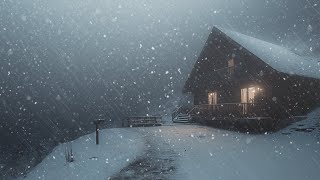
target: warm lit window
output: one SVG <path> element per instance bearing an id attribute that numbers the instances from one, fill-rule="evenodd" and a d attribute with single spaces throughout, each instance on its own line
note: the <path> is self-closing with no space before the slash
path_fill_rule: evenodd
<path id="1" fill-rule="evenodd" d="M 254 103 L 256 102 L 256 98 L 259 96 L 263 96 L 263 89 L 258 87 L 251 87 L 247 88 L 241 89 L 241 103 Z"/>
<path id="2" fill-rule="evenodd" d="M 215 92 L 212 92 L 208 93 L 208 104 L 211 105 L 216 105 L 217 103 L 217 93 Z"/>
<path id="3" fill-rule="evenodd" d="M 245 88 L 241 89 L 241 102 L 243 110 L 243 114 L 247 114 L 248 113 L 248 109 L 249 105 L 254 105 L 254 103 L 259 103 L 259 98 L 263 96 L 263 92 L 264 92 L 262 88 L 256 87 L 248 87 L 250 88 Z"/>

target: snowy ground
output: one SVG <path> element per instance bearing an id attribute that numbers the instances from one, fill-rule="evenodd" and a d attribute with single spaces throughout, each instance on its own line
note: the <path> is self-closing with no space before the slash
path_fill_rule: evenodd
<path id="1" fill-rule="evenodd" d="M 141 136 L 132 129 L 108 129 L 100 131 L 100 145 L 95 145 L 95 133 L 81 137 L 68 144 L 64 144 L 57 146 L 49 156 L 48 156 L 27 175 L 25 179 L 33 180 L 37 179 L 52 180 L 80 180 L 78 179 L 90 180 L 94 179 L 103 180 L 118 172 L 121 169 L 126 166 L 135 159 L 140 154 L 144 151 L 145 145 L 144 141 Z M 66 163 L 65 156 L 65 148 L 70 146 L 71 143 L 75 159 L 75 161 L 71 163 Z"/>
<path id="2" fill-rule="evenodd" d="M 318 109 L 309 115 L 308 119 L 298 122 L 283 130 L 273 134 L 253 135 L 221 130 L 208 127 L 193 125 L 183 125 L 167 126 L 151 128 L 138 128 L 141 134 L 148 138 L 149 148 L 159 150 L 153 154 L 148 154 L 149 158 L 144 155 L 143 161 L 139 160 L 121 171 L 123 175 L 127 171 L 136 179 L 142 167 L 145 171 L 139 178 L 152 179 L 190 179 L 228 179 L 232 180 L 237 179 L 253 180 L 262 179 L 288 179 L 292 180 L 311 179 L 317 180 L 320 176 L 320 146 L 319 141 L 320 127 L 320 109 Z M 167 164 L 163 164 L 163 160 L 167 160 Z M 120 174 L 117 179 L 124 178 Z M 148 166 L 143 165 L 148 161 Z M 167 149 L 165 152 L 161 149 Z M 155 178 L 151 178 L 153 174 Z"/>
<path id="3" fill-rule="evenodd" d="M 320 109 L 318 109 L 309 115 L 308 119 L 299 122 L 279 132 L 273 134 L 257 135 L 252 135 L 220 130 L 201 126 L 177 126 L 157 128 L 153 130 L 146 130 L 160 139 L 165 139 L 179 155 L 177 171 L 172 177 L 172 179 L 198 179 L 244 179 L 248 180 L 265 179 L 319 179 L 320 175 L 320 152 L 319 135 Z"/>
<path id="4" fill-rule="evenodd" d="M 296 123 L 285 129 L 273 134 L 253 135 L 221 130 L 197 125 L 180 125 L 156 127 L 106 130 L 107 136 L 115 141 L 97 148 L 91 145 L 93 140 L 87 136 L 73 142 L 75 146 L 79 140 L 79 147 L 74 147 L 78 153 L 75 160 L 81 161 L 62 166 L 64 156 L 62 155 L 63 147 L 59 147 L 28 175 L 28 179 L 35 179 L 40 176 L 46 179 L 106 179 L 110 177 L 114 179 L 231 179 L 252 180 L 263 179 L 281 179 L 299 180 L 304 179 L 317 180 L 320 176 L 320 136 L 320 108 L 308 115 L 308 119 Z M 93 155 L 99 156 L 98 160 L 88 160 Z M 90 147 L 86 151 L 84 147 Z M 53 156 L 57 157 L 54 161 Z"/>

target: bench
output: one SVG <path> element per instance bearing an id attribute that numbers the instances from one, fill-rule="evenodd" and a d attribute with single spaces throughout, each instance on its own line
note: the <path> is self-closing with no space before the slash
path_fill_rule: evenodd
<path id="1" fill-rule="evenodd" d="M 124 127 L 138 127 L 155 126 L 161 126 L 161 122 L 162 118 L 161 116 L 131 116 L 126 118 L 123 120 L 122 125 Z"/>

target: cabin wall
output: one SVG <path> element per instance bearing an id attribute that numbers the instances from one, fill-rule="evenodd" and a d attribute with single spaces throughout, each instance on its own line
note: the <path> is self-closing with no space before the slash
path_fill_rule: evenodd
<path id="1" fill-rule="evenodd" d="M 225 88 L 223 86 L 218 89 L 208 89 L 204 91 L 200 91 L 195 93 L 194 96 L 194 104 L 197 105 L 204 104 L 208 104 L 208 94 L 212 92 L 216 92 L 217 94 L 217 102 L 218 104 L 225 103 L 240 103 L 241 101 L 241 91 L 239 87 L 237 87 L 229 88 L 231 87 Z"/>
<path id="2" fill-rule="evenodd" d="M 293 75 L 282 74 L 279 78 L 276 85 L 272 91 L 273 95 L 281 106 L 287 110 L 291 115 L 295 116 L 304 115 L 314 108 L 320 105 L 320 80 L 312 78 L 304 77 Z"/>
<path id="3" fill-rule="evenodd" d="M 224 89 L 222 86 L 220 89 L 215 89 L 199 92 L 195 93 L 194 96 L 194 105 L 208 104 L 208 93 L 213 92 L 217 92 L 217 102 L 218 104 L 225 103 L 240 103 L 241 101 L 241 90 L 240 86 L 236 86 L 238 87 L 228 88 Z M 247 87 L 249 86 L 244 86 Z"/>
<path id="4" fill-rule="evenodd" d="M 194 105 L 204 104 L 208 104 L 208 93 L 214 91 L 218 92 L 218 103 L 237 103 L 241 102 L 241 88 L 255 86 L 261 87 L 266 90 L 265 95 L 269 97 L 272 93 L 270 88 L 266 82 L 272 82 L 272 80 L 265 80 L 271 77 L 266 76 L 273 70 L 257 57 L 239 46 L 230 42 L 231 40 L 216 34 L 216 36 L 209 38 L 199 58 L 201 62 L 195 65 L 196 77 L 197 80 L 193 82 L 192 86 L 194 97 Z M 227 74 L 228 60 L 233 58 L 235 63 L 235 73 L 232 75 Z"/>
<path id="5" fill-rule="evenodd" d="M 306 113 L 309 109 L 319 105 L 320 95 L 320 81 L 315 79 L 289 75 L 284 73 L 280 73 L 271 67 L 256 56 L 229 38 L 220 33 L 215 33 L 210 35 L 200 55 L 186 84 L 185 88 L 194 95 L 194 104 L 208 104 L 208 93 L 214 91 L 218 92 L 218 98 L 217 103 L 236 103 L 241 102 L 241 88 L 245 88 L 253 86 L 257 86 L 263 88 L 265 97 L 269 101 L 275 102 L 288 111 L 293 115 L 301 115 Z M 235 73 L 231 75 L 227 73 L 228 61 L 233 57 L 235 64 Z"/>
<path id="6" fill-rule="evenodd" d="M 227 61 L 232 58 L 233 51 L 235 51 L 236 47 L 230 43 L 226 38 L 220 37 L 223 36 L 218 34 L 214 35 L 211 34 L 203 49 L 193 70 L 189 79 L 193 79 L 190 84 L 185 85 L 187 86 L 185 87 L 193 92 L 198 92 L 200 91 L 213 89 L 219 87 L 220 84 L 216 84 L 225 80 L 225 72 L 228 70 L 222 71 L 218 71 L 222 73 L 218 73 L 214 72 L 220 69 L 227 68 Z M 238 64 L 240 63 L 236 63 L 236 65 Z"/>
<path id="7" fill-rule="evenodd" d="M 221 89 L 218 93 L 218 103 L 237 103 L 241 102 L 241 91 L 239 87 L 237 86 L 238 87 L 233 87 L 226 89 Z"/>
<path id="8" fill-rule="evenodd" d="M 198 92 L 200 93 L 196 93 L 194 96 L 194 105 L 208 104 L 208 97 L 207 93 L 202 92 L 204 93 L 202 93 Z"/>

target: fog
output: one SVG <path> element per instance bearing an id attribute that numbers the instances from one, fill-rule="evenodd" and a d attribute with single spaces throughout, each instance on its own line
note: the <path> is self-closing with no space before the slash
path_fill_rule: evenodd
<path id="1" fill-rule="evenodd" d="M 1 111 L 0 142 L 3 147 L 11 148 L 21 144 L 32 149 L 34 144 L 50 149 L 54 144 L 69 140 L 92 131 L 94 127 L 91 123 L 101 113 L 108 122 L 107 127 L 119 126 L 123 117 L 131 115 L 169 115 L 174 108 L 189 100 L 181 91 L 184 84 L 213 26 L 217 25 L 290 48 L 299 53 L 315 56 L 320 53 L 320 4 L 315 0 L 302 1 L 298 0 L 226 0 L 205 0 L 201 1 L 183 0 L 167 0 L 163 1 L 135 0 L 128 1 L 122 0 L 29 0 L 19 1 L 1 0 L 0 5 L 0 87 Z"/>

